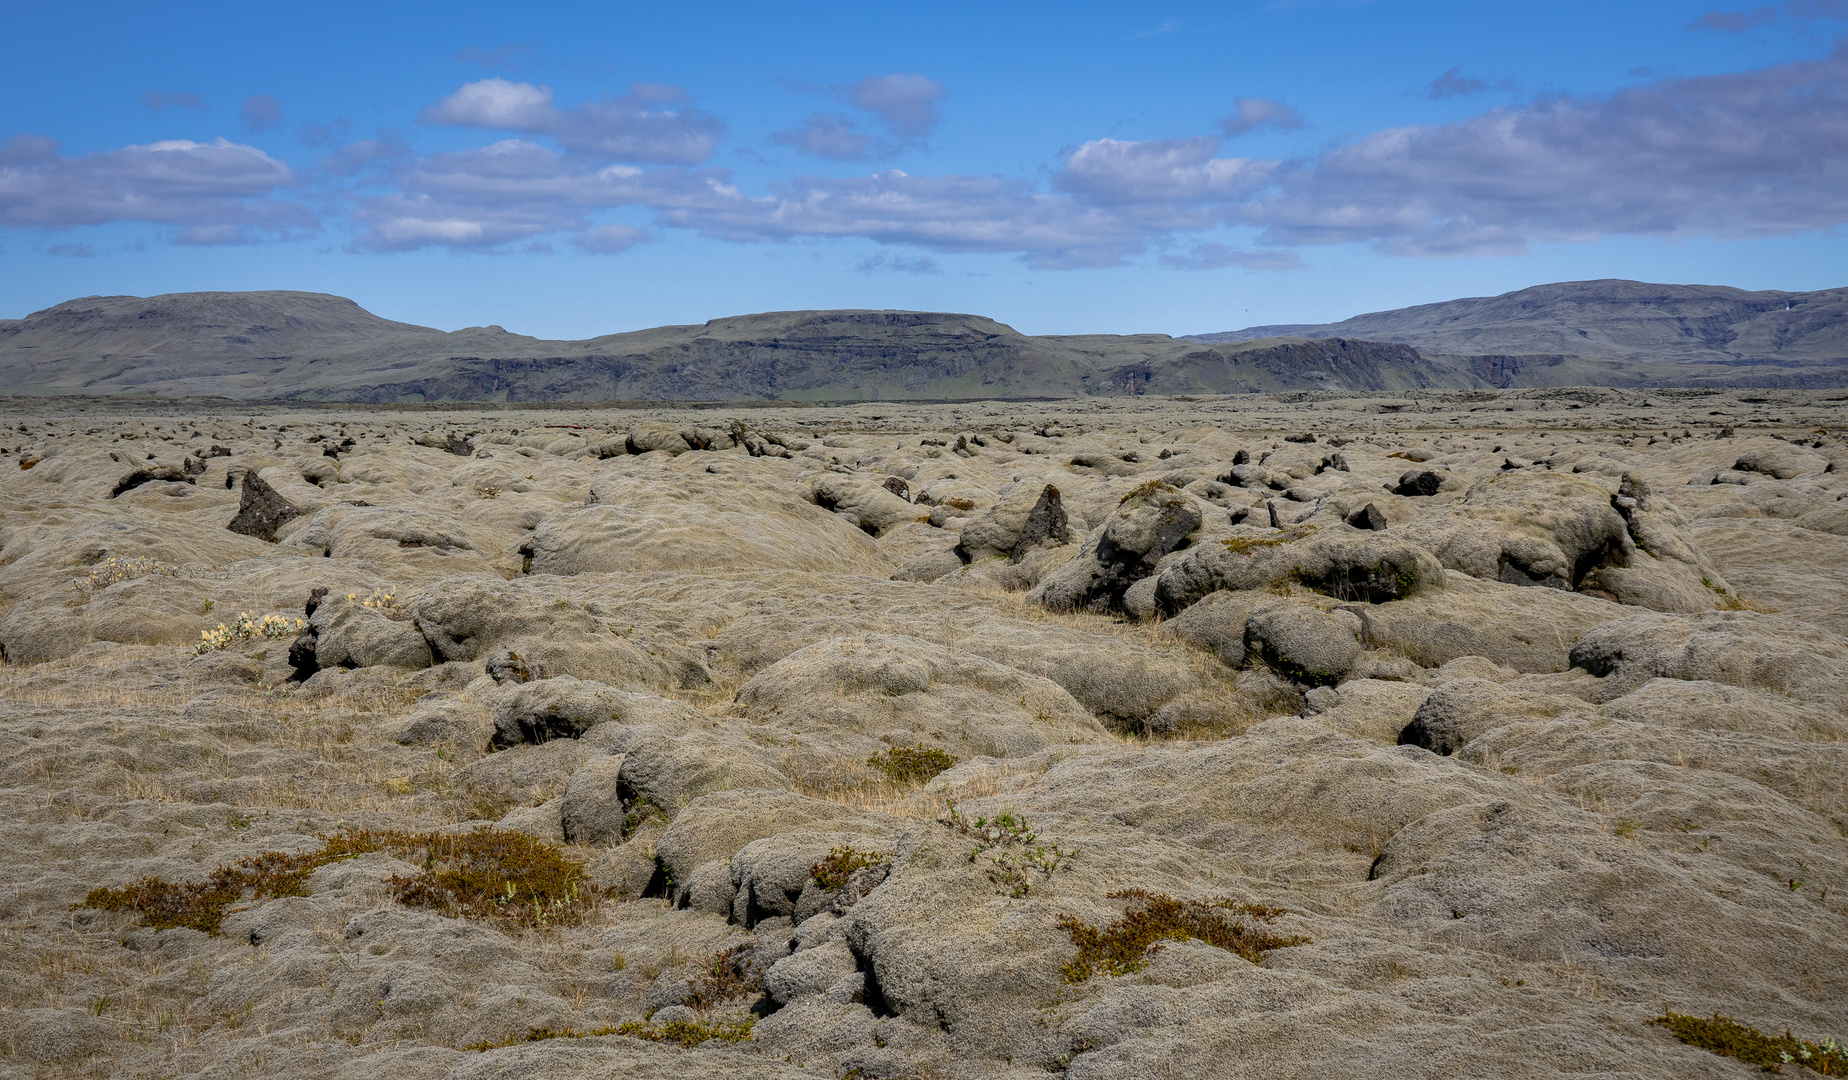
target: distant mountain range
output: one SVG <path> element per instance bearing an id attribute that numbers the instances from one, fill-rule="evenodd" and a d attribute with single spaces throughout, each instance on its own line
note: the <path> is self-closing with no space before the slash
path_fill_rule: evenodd
<path id="1" fill-rule="evenodd" d="M 1330 325 L 1257 327 L 1222 334 L 1031 336 L 979 315 L 852 310 L 765 313 L 567 341 L 534 339 L 491 326 L 447 332 L 379 318 L 340 296 L 297 292 L 198 293 L 77 299 L 16 320 L 0 320 L 0 394 L 17 396 L 146 394 L 332 402 L 540 401 L 941 400 L 1143 394 L 1212 394 L 1300 390 L 1369 391 L 1552 385 L 1848 386 L 1848 289 L 1814 293 L 1749 293 L 1727 288 L 1602 281 L 1543 286 L 1494 298 L 1463 300 L 1367 315 Z"/>
<path id="2" fill-rule="evenodd" d="M 1491 297 L 1462 299 L 1361 315 L 1337 323 L 1259 326 L 1231 332 L 1190 335 L 1184 339 L 1215 344 L 1287 336 L 1315 339 L 1348 338 L 1408 344 L 1425 354 L 1490 358 L 1569 357 L 1606 362 L 1613 372 L 1671 364 L 1690 368 L 1675 381 L 1742 381 L 1817 377 L 1837 386 L 1848 362 L 1848 288 L 1812 292 L 1746 291 L 1722 286 L 1664 285 L 1612 279 L 1543 285 Z M 1516 360 L 1516 370 L 1533 366 Z"/>

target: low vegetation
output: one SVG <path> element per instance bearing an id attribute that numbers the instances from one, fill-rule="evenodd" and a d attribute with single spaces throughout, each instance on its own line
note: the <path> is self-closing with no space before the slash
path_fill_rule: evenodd
<path id="1" fill-rule="evenodd" d="M 1256 965 L 1268 951 L 1310 943 L 1309 937 L 1277 935 L 1266 926 L 1288 912 L 1283 909 L 1239 902 L 1223 896 L 1200 900 L 1183 900 L 1137 888 L 1110 893 L 1108 898 L 1132 901 L 1123 915 L 1102 928 L 1083 922 L 1071 914 L 1060 915 L 1056 925 L 1067 931 L 1079 953 L 1063 969 L 1064 982 L 1075 984 L 1086 981 L 1099 971 L 1117 977 L 1145 969 L 1148 959 L 1164 947 L 1164 942 L 1195 939 L 1231 952 Z"/>
<path id="2" fill-rule="evenodd" d="M 810 868 L 810 876 L 821 889 L 832 892 L 843 888 L 853 873 L 863 868 L 881 865 L 889 861 L 889 856 L 875 852 L 858 850 L 850 846 L 837 846 L 832 849 L 827 857 Z"/>
<path id="3" fill-rule="evenodd" d="M 211 934 L 221 933 L 224 918 L 240 903 L 254 905 L 275 897 L 308 895 L 307 878 L 321 866 L 377 851 L 421 865 L 421 873 L 389 878 L 396 899 L 409 906 L 427 908 L 452 917 L 494 919 L 528 926 L 575 925 L 596 905 L 599 890 L 585 879 L 583 864 L 564 855 L 559 848 L 524 834 L 483 827 L 461 834 L 414 833 L 395 830 L 351 830 L 325 839 L 320 849 L 298 855 L 270 851 L 218 868 L 201 882 L 172 882 L 150 875 L 120 887 L 93 889 L 78 907 L 131 913 L 144 925 L 158 929 L 185 926 Z"/>
<path id="4" fill-rule="evenodd" d="M 214 629 L 201 631 L 201 640 L 194 647 L 194 654 L 200 655 L 259 637 L 270 638 L 293 638 L 308 628 L 306 619 L 292 619 L 276 614 L 265 615 L 259 618 L 248 612 L 243 612 L 230 624 L 221 624 Z"/>
<path id="5" fill-rule="evenodd" d="M 721 1003 L 763 993 L 763 971 L 755 963 L 755 946 L 744 944 L 713 954 L 698 974 L 689 981 L 689 993 L 682 1003 L 702 1013 Z"/>
<path id="6" fill-rule="evenodd" d="M 483 1051 L 559 1038 L 574 1039 L 618 1035 L 691 1047 L 707 1041 L 738 1042 L 749 1038 L 755 1018 L 747 1018 L 740 1021 L 706 1023 L 702 1021 L 653 1023 L 645 1021 L 636 1021 L 581 1031 L 568 1028 L 531 1028 L 524 1034 L 498 1041 L 486 1040 L 467 1046 L 466 1050 Z"/>
<path id="7" fill-rule="evenodd" d="M 1848 1074 L 1848 1049 L 1830 1037 L 1819 1043 L 1797 1039 L 1787 1031 L 1783 1036 L 1768 1036 L 1755 1029 L 1716 1012 L 1711 1019 L 1669 1012 L 1648 1022 L 1666 1028 L 1681 1041 L 1718 1055 L 1731 1057 L 1771 1073 L 1782 1073 L 1782 1065 L 1798 1065 L 1824 1075 L 1837 1076 Z"/>
<path id="8" fill-rule="evenodd" d="M 884 772 L 892 782 L 902 784 L 924 783 L 956 764 L 958 759 L 938 748 L 925 746 L 921 743 L 914 747 L 895 745 L 868 758 L 868 764 Z"/>
<path id="9" fill-rule="evenodd" d="M 1133 500 L 1151 498 L 1163 492 L 1179 495 L 1180 489 L 1163 480 L 1157 478 L 1145 481 L 1133 488 L 1119 499 L 1118 506 L 1125 505 Z"/>
<path id="10" fill-rule="evenodd" d="M 98 591 L 120 582 L 152 576 L 177 577 L 186 576 L 185 568 L 146 557 L 111 557 L 92 567 L 89 572 L 73 581 L 73 586 L 81 591 L 88 592 Z"/>
<path id="11" fill-rule="evenodd" d="M 1276 547 L 1303 539 L 1317 531 L 1318 526 L 1308 525 L 1296 525 L 1283 530 L 1280 536 L 1238 537 L 1227 538 L 1220 541 L 1222 545 L 1227 551 L 1237 554 L 1263 549 Z"/>
<path id="12" fill-rule="evenodd" d="M 1056 844 L 1040 844 L 1037 835 L 1023 816 L 1004 811 L 992 819 L 979 816 L 971 820 L 961 813 L 953 800 L 948 800 L 946 814 L 939 822 L 976 841 L 969 855 L 970 863 L 987 860 L 989 876 L 1001 889 L 1017 899 L 1029 894 L 1036 873 L 1042 879 L 1048 879 L 1059 869 L 1069 870 L 1075 851 L 1061 848 Z"/>

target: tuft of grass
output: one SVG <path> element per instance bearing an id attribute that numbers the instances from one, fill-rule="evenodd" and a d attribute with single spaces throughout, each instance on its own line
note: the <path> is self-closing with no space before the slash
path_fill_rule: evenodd
<path id="1" fill-rule="evenodd" d="M 870 757 L 867 764 L 884 772 L 894 783 L 905 784 L 926 782 L 956 764 L 958 759 L 940 749 L 926 746 L 921 743 L 914 747 L 895 745 Z"/>
<path id="2" fill-rule="evenodd" d="M 1279 546 L 1300 540 L 1317 531 L 1319 527 L 1311 525 L 1296 525 L 1282 530 L 1282 535 L 1277 537 L 1239 537 L 1227 538 L 1220 541 L 1226 550 L 1233 553 L 1242 553 Z"/>
<path id="3" fill-rule="evenodd" d="M 1102 929 L 1066 913 L 1055 924 L 1067 931 L 1079 954 L 1061 970 L 1065 983 L 1083 983 L 1099 970 L 1116 977 L 1144 970 L 1149 957 L 1162 950 L 1164 941 L 1198 939 L 1258 965 L 1269 950 L 1311 943 L 1309 938 L 1298 936 L 1282 937 L 1264 926 L 1287 912 L 1283 909 L 1239 902 L 1223 896 L 1202 900 L 1178 900 L 1167 895 L 1136 888 L 1109 893 L 1109 898 L 1133 901 L 1124 914 Z"/>
<path id="4" fill-rule="evenodd" d="M 885 864 L 890 857 L 881 853 L 858 850 L 850 846 L 833 847 L 828 856 L 811 867 L 810 876 L 821 889 L 832 892 L 843 888 L 853 873 L 859 869 Z"/>
<path id="5" fill-rule="evenodd" d="M 419 874 L 389 878 L 396 900 L 409 906 L 428 908 L 452 917 L 501 920 L 527 926 L 576 925 L 595 907 L 600 891 L 585 878 L 583 864 L 564 855 L 560 848 L 527 835 L 483 826 L 464 834 L 413 833 L 396 830 L 351 830 L 325 839 L 320 850 L 299 854 L 270 851 L 215 869 L 203 882 L 170 882 L 151 875 L 117 888 L 94 888 L 77 907 L 127 912 L 155 930 L 184 925 L 214 935 L 221 933 L 223 920 L 237 903 L 257 904 L 275 897 L 309 895 L 305 880 L 319 867 L 372 852 L 383 852 L 423 866 Z"/>
<path id="6" fill-rule="evenodd" d="M 658 1023 L 635 1021 L 627 1022 L 618 1026 L 616 1033 L 630 1037 L 673 1044 L 690 1048 L 706 1041 L 739 1042 L 749 1038 L 756 1018 L 748 1018 L 740 1021 L 707 1022 L 703 1021 Z"/>
<path id="7" fill-rule="evenodd" d="M 1716 1012 L 1711 1019 L 1669 1012 L 1647 1022 L 1666 1028 L 1681 1041 L 1721 1056 L 1728 1056 L 1748 1064 L 1760 1066 L 1766 1072 L 1781 1074 L 1783 1064 L 1797 1064 L 1825 1075 L 1848 1075 L 1848 1049 L 1829 1037 L 1820 1043 L 1799 1040 L 1787 1031 L 1782 1037 L 1770 1036 Z"/>
<path id="8" fill-rule="evenodd" d="M 1133 500 L 1151 498 L 1160 493 L 1165 492 L 1179 495 L 1179 488 L 1160 479 L 1150 479 L 1132 489 L 1119 500 L 1119 507 Z"/>

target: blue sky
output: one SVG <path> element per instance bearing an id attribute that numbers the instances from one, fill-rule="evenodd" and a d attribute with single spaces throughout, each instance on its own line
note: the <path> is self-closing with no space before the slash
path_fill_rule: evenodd
<path id="1" fill-rule="evenodd" d="M 78 295 L 279 288 L 337 292 L 384 316 L 448 329 L 490 323 L 545 337 L 573 337 L 771 309 L 853 307 L 973 311 L 1036 333 L 1213 331 L 1263 323 L 1328 321 L 1367 311 L 1578 278 L 1615 277 L 1798 290 L 1848 285 L 1842 226 L 1848 214 L 1848 0 L 1804 0 L 1727 8 L 1704 2 L 1499 4 L 1361 0 L 1261 0 L 1218 4 L 631 4 L 9 5 L 7 61 L 0 80 L 0 317 L 16 317 Z"/>

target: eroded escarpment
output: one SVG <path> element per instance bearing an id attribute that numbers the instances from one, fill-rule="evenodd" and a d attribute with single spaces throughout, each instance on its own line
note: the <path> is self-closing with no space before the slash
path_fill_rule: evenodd
<path id="1" fill-rule="evenodd" d="M 1699 1047 L 1726 1015 L 1765 1033 L 1753 1052 L 1815 1051 L 1848 1020 L 1848 533 L 1837 406 L 1809 395 L 1587 390 L 1376 396 L 688 411 L 162 413 L 135 408 L 8 412 L 0 450 L 0 714 L 11 748 L 0 785 L 12 830 L 0 902 L 0 1053 L 22 1075 L 997 1077 L 1286 1074 L 1727 1076 L 1742 1067 Z"/>

